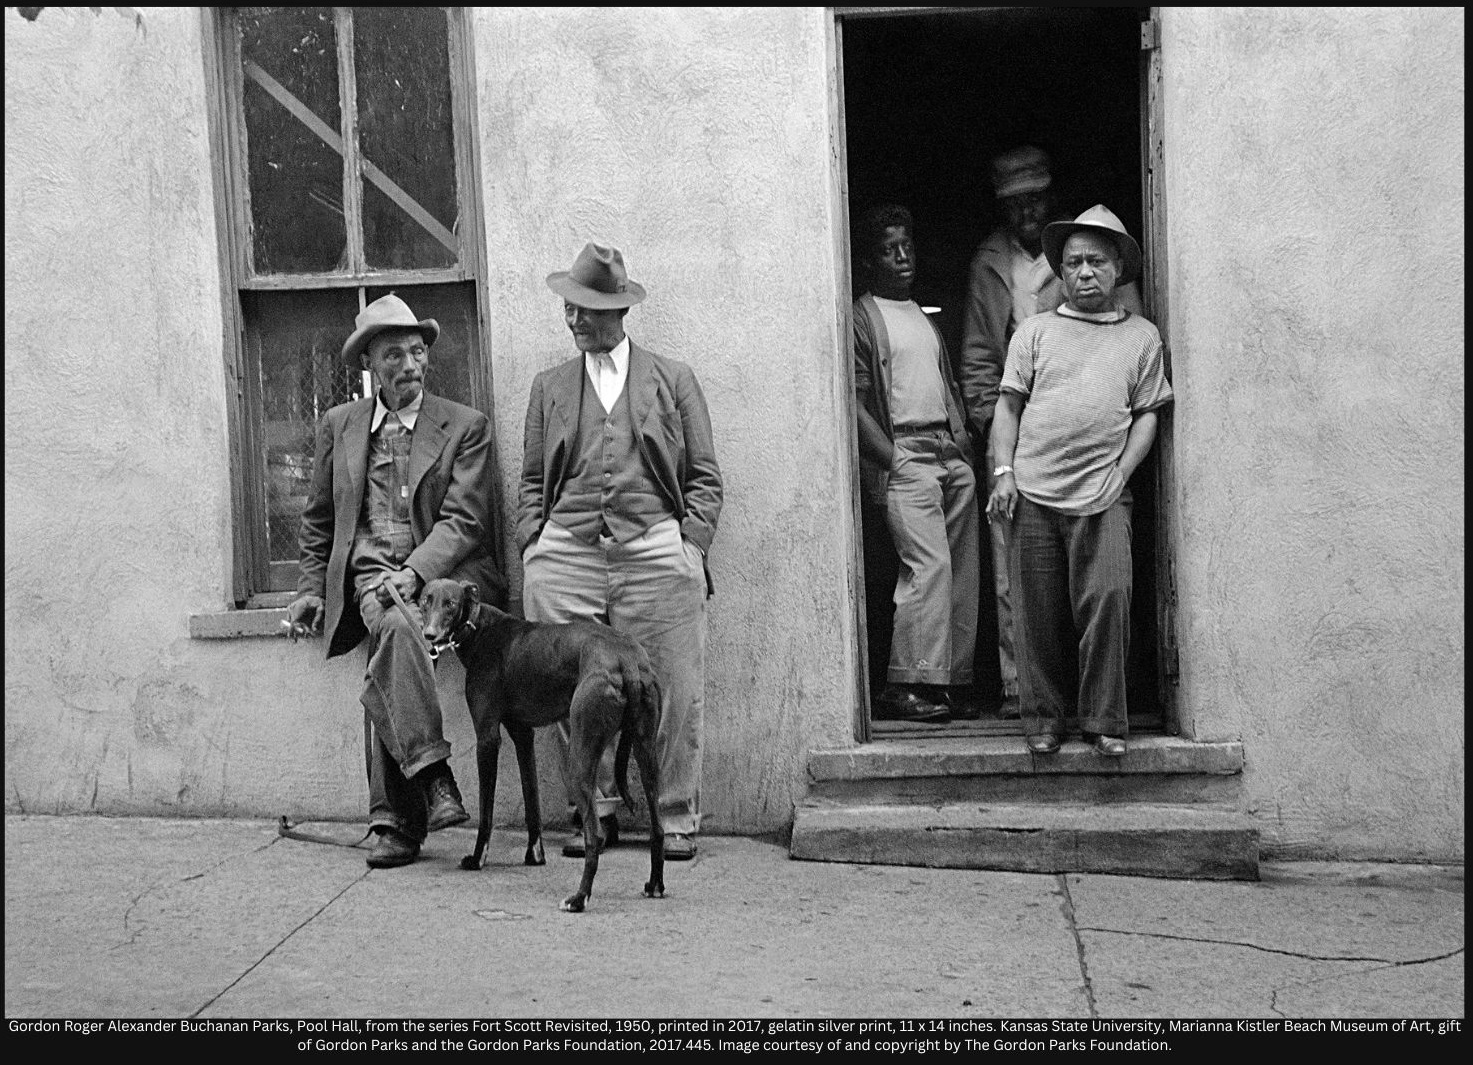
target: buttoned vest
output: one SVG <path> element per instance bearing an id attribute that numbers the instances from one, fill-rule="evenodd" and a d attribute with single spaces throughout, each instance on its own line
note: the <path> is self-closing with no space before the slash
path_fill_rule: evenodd
<path id="1" fill-rule="evenodd" d="M 586 371 L 582 375 L 579 426 L 574 448 L 575 458 L 549 518 L 586 543 L 594 544 L 602 533 L 608 533 L 621 543 L 629 542 L 660 521 L 674 516 L 671 506 L 647 472 L 636 442 L 631 413 L 628 382 L 610 412 L 605 412 Z"/>

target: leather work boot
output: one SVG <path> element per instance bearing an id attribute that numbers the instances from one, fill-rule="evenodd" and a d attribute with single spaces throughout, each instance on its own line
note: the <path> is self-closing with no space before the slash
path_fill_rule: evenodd
<path id="1" fill-rule="evenodd" d="M 392 868 L 411 864 L 417 859 L 421 846 L 392 828 L 385 828 L 379 831 L 377 841 L 366 861 L 370 868 Z"/>
<path id="2" fill-rule="evenodd" d="M 949 721 L 952 715 L 949 708 L 924 698 L 914 687 L 897 683 L 887 686 L 875 702 L 873 713 L 875 720 L 899 721 L 911 723 L 943 723 Z"/>
<path id="3" fill-rule="evenodd" d="M 612 814 L 599 818 L 599 853 L 602 854 L 608 847 L 616 845 L 619 840 L 619 828 L 616 815 Z M 563 856 L 573 858 L 584 858 L 586 853 L 580 818 L 574 818 L 574 834 L 562 849 Z"/>
<path id="4" fill-rule="evenodd" d="M 447 768 L 444 772 L 435 775 L 424 785 L 425 797 L 428 809 L 427 820 L 427 831 L 433 832 L 464 823 L 470 819 L 462 803 L 461 796 L 453 777 Z"/>

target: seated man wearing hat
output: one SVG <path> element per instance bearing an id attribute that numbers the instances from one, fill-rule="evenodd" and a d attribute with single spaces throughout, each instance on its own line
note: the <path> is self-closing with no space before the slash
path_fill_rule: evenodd
<path id="1" fill-rule="evenodd" d="M 366 306 L 341 351 L 345 368 L 372 372 L 376 395 L 331 407 L 318 422 L 312 483 L 300 525 L 298 596 L 288 608 L 289 636 L 327 634 L 326 657 L 343 655 L 368 637 L 368 664 L 361 698 L 369 726 L 370 827 L 379 836 L 366 864 L 377 869 L 413 863 L 427 834 L 468 820 L 448 762 L 450 746 L 443 736 L 442 713 L 416 599 L 422 586 L 440 576 L 475 581 L 487 601 L 504 604 L 506 587 L 499 560 L 490 553 L 491 429 L 485 414 L 425 391 L 428 351 L 441 332 L 435 319 L 418 319 L 400 297 L 389 294 Z"/>
<path id="2" fill-rule="evenodd" d="M 977 441 L 988 441 L 1010 339 L 1020 323 L 1034 314 L 1052 311 L 1064 301 L 1063 289 L 1044 255 L 1041 243 L 1044 225 L 1056 219 L 1050 159 L 1043 150 L 1029 144 L 996 154 L 990 167 L 994 195 L 1007 220 L 981 243 L 971 263 L 958 372 L 970 427 Z M 1018 685 L 1007 565 L 1008 527 L 996 521 L 989 527 L 998 631 L 998 653 L 1002 690 L 1001 717 L 1017 717 Z M 1134 282 L 1117 287 L 1116 303 L 1138 315 L 1143 308 Z M 984 495 L 995 487 L 996 456 L 988 450 L 981 468 Z"/>
<path id="3" fill-rule="evenodd" d="M 1053 222 L 1043 229 L 1042 249 L 1065 290 L 1066 302 L 1052 312 L 1028 317 L 1012 336 L 990 440 L 998 465 L 987 505 L 988 522 L 1011 526 L 1009 562 L 1021 707 L 1029 749 L 1040 756 L 1059 750 L 1066 717 L 1077 713 L 1081 730 L 1102 756 L 1124 756 L 1127 732 L 1126 677 L 1132 583 L 1130 477 L 1149 452 L 1156 434 L 1157 412 L 1172 401 L 1160 335 L 1154 325 L 1116 303 L 1116 288 L 1140 275 L 1141 249 L 1112 211 L 1098 204 L 1071 222 Z"/>
<path id="4" fill-rule="evenodd" d="M 658 811 L 668 860 L 693 859 L 702 815 L 699 806 L 705 670 L 706 601 L 712 589 L 706 562 L 722 506 L 723 488 L 706 401 L 691 367 L 633 344 L 623 329 L 628 309 L 645 299 L 645 288 L 629 279 L 620 250 L 589 242 L 569 270 L 550 273 L 546 283 L 562 300 L 563 319 L 580 354 L 538 374 L 532 383 L 526 419 L 516 534 L 524 565 L 523 607 L 528 620 L 557 623 L 593 619 L 636 638 L 648 653 L 661 686 Z M 613 778 L 612 745 L 601 761 L 595 797 L 601 846 L 616 841 L 618 797 Z M 557 735 L 567 781 L 568 728 L 563 721 Z M 581 833 L 562 849 L 567 857 L 585 856 Z"/>

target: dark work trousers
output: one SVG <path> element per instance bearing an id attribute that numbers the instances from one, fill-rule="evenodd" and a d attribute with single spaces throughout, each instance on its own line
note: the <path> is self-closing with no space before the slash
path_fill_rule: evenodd
<path id="1" fill-rule="evenodd" d="M 1128 652 L 1132 585 L 1131 530 L 1131 498 L 1127 489 L 1118 501 L 1101 513 L 1082 517 L 1067 515 L 1018 496 L 1009 557 L 1022 718 L 1029 734 L 1064 733 L 1065 718 L 1077 712 L 1081 731 L 1122 737 L 1127 734 L 1126 665 Z"/>
<path id="2" fill-rule="evenodd" d="M 427 810 L 423 792 L 413 775 L 450 756 L 450 744 L 444 739 L 442 711 L 432 662 L 421 631 L 422 622 L 418 604 L 406 601 L 412 620 L 394 603 L 383 607 L 372 588 L 377 577 L 367 565 L 357 574 L 360 613 L 368 630 L 368 660 L 361 699 L 370 728 L 367 750 L 370 799 L 370 827 L 390 827 L 418 843 L 426 838 Z"/>

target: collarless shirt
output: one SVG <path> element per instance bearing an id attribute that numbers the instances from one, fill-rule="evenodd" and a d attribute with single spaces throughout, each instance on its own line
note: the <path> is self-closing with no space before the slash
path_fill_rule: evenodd
<path id="1" fill-rule="evenodd" d="M 424 399 L 424 392 L 422 388 L 419 395 L 409 404 L 395 412 L 405 429 L 412 432 Z M 381 395 L 376 395 L 375 409 L 371 423 L 370 432 L 376 434 L 390 410 L 383 403 Z"/>
<path id="2" fill-rule="evenodd" d="M 1013 461 L 1018 492 L 1033 502 L 1071 516 L 1087 516 L 1105 511 L 1119 499 L 1125 486 L 1118 467 L 1133 421 L 1138 415 L 1164 407 L 1174 399 L 1164 371 L 1164 347 L 1156 327 L 1139 315 L 1108 312 L 1100 316 L 1059 310 L 1030 317 L 1011 339 L 1001 390 L 1025 397 Z"/>
<path id="3" fill-rule="evenodd" d="M 914 299 L 900 301 L 874 296 L 889 340 L 891 361 L 890 408 L 892 425 L 896 427 L 947 424 L 946 387 L 940 368 L 941 348 L 937 332 Z"/>
<path id="4" fill-rule="evenodd" d="M 627 379 L 630 349 L 630 341 L 626 335 L 610 352 L 585 352 L 585 366 L 588 377 L 606 413 L 611 411 L 622 393 Z"/>

